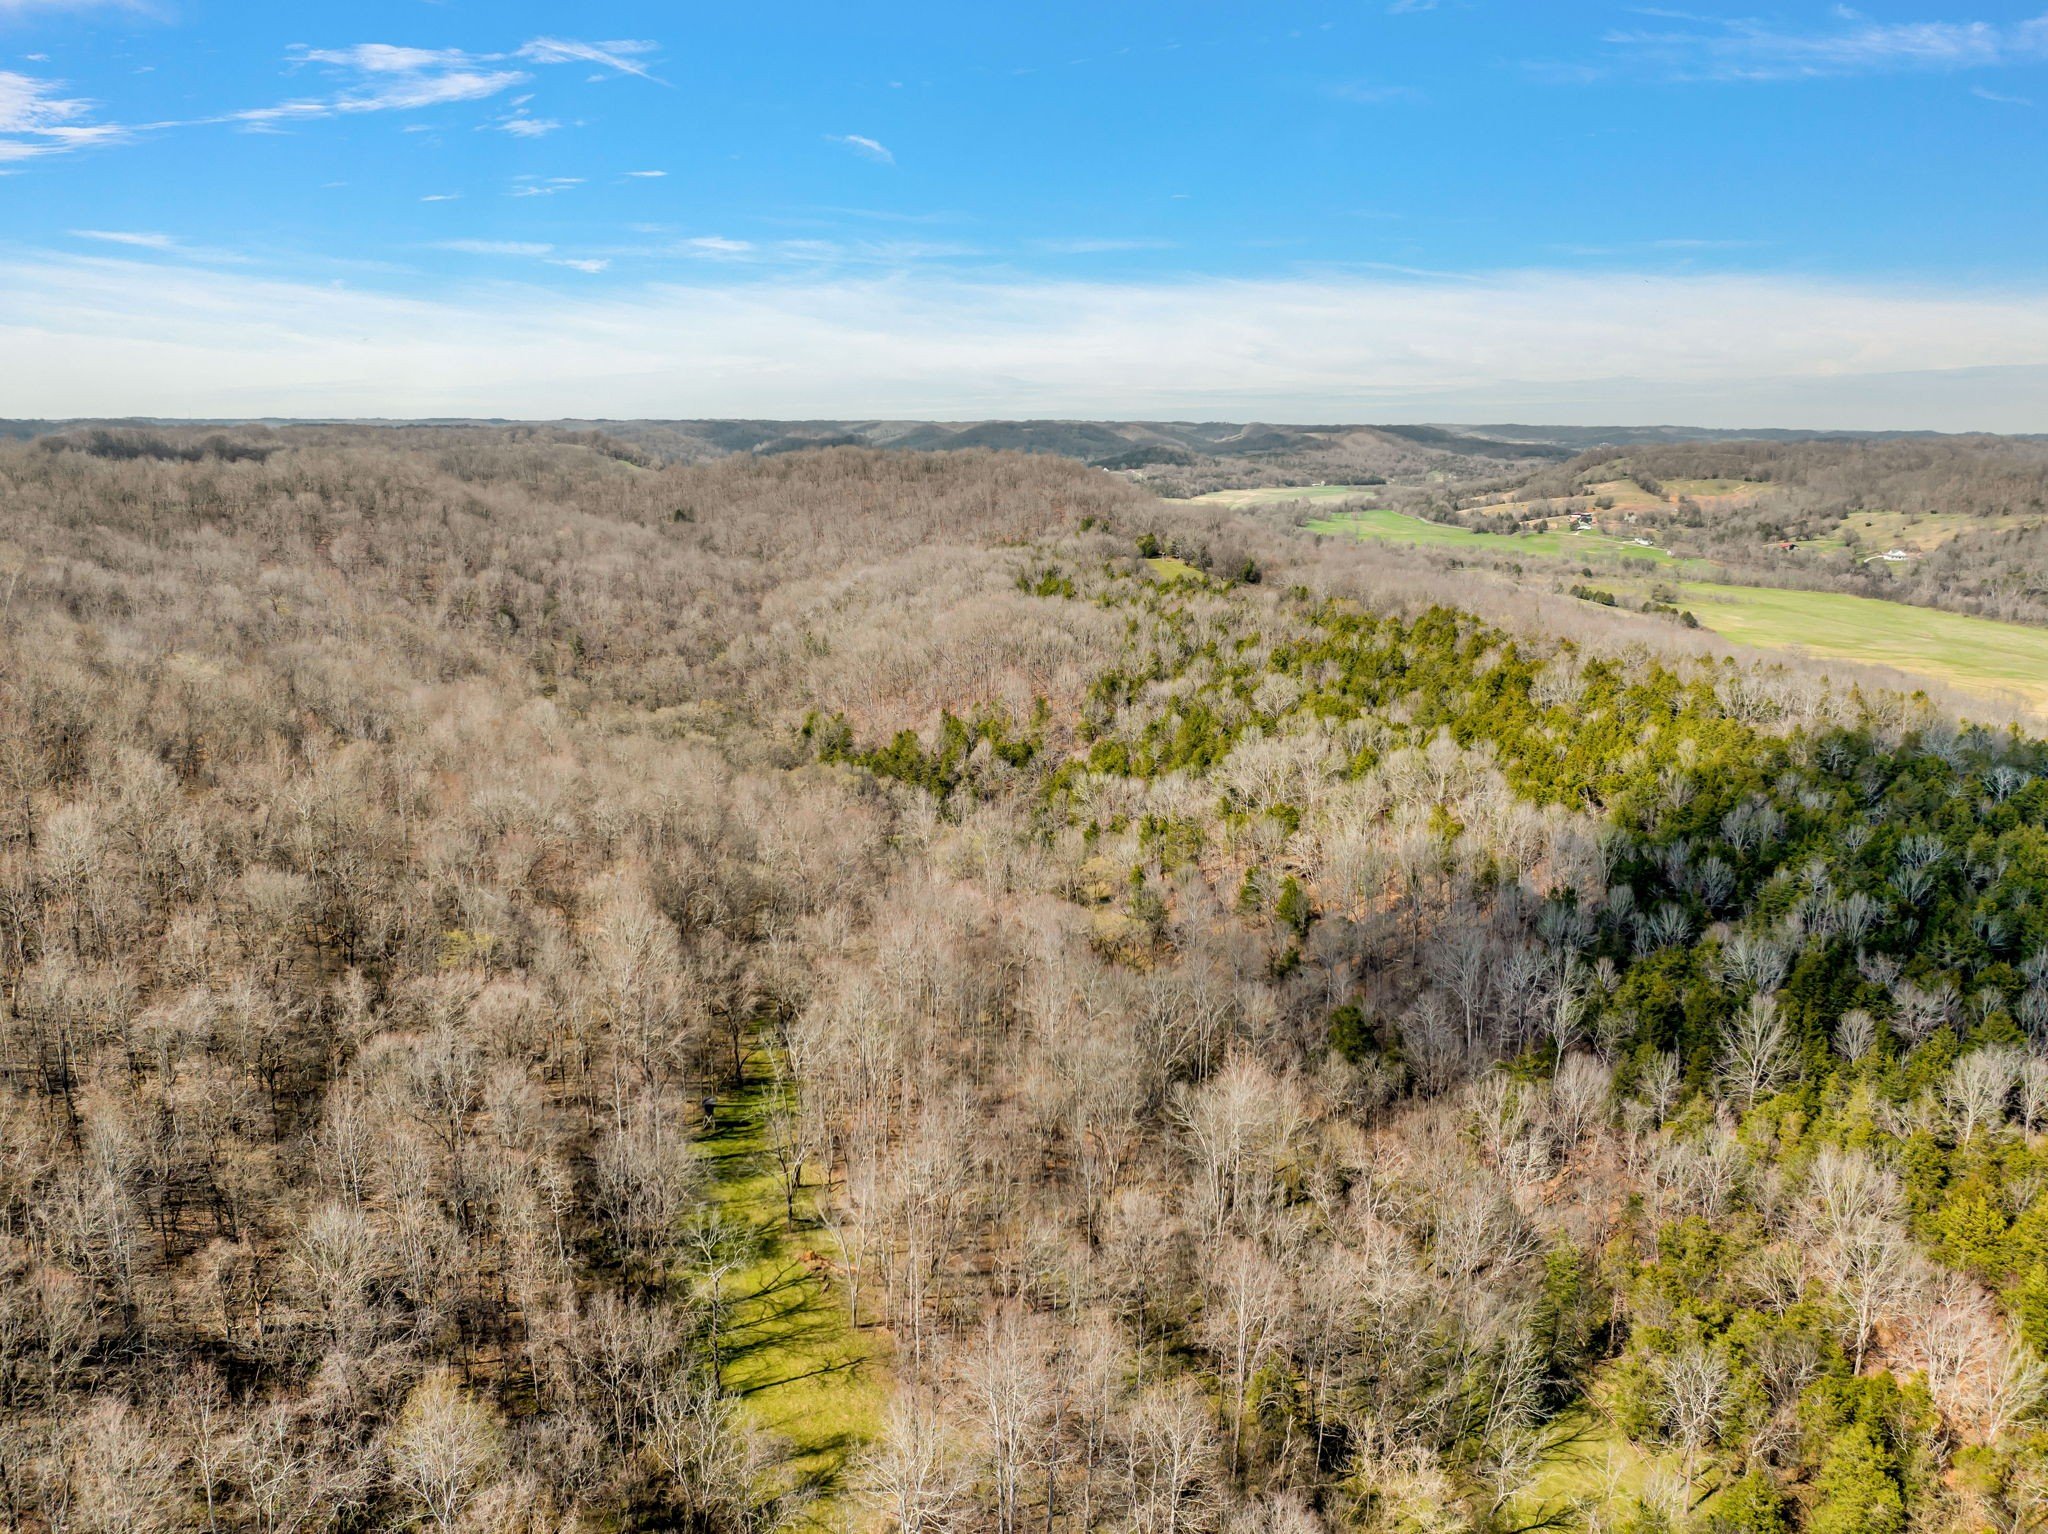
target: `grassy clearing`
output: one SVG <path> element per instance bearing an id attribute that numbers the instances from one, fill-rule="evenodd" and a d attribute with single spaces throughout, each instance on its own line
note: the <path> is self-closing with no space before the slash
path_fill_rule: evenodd
<path id="1" fill-rule="evenodd" d="M 1860 551 L 1867 556 L 1895 547 L 1928 552 L 1965 533 L 2005 531 L 2039 524 L 2040 515 L 1979 516 L 1868 511 L 1845 517 L 1826 541 L 1846 546 L 1844 534 L 1852 531 L 1858 536 Z"/>
<path id="2" fill-rule="evenodd" d="M 1571 560 L 1614 557 L 1658 565 L 1677 564 L 1670 552 L 1595 532 L 1552 532 L 1506 535 L 1477 533 L 1461 527 L 1415 518 L 1386 508 L 1334 514 L 1305 524 L 1312 532 L 1368 538 L 1380 538 L 1420 545 L 1453 548 L 1475 554 Z"/>
<path id="3" fill-rule="evenodd" d="M 1588 484 L 1582 493 L 1587 496 L 1611 500 L 1613 509 L 1626 511 L 1657 507 L 1667 504 L 1663 499 L 1646 491 L 1632 477 Z"/>
<path id="4" fill-rule="evenodd" d="M 1596 1397 L 1565 1410 L 1549 1425 L 1541 1463 L 1529 1486 L 1516 1498 L 1510 1510 L 1526 1528 L 1575 1505 L 1598 1507 L 1611 1513 L 1633 1502 L 1654 1503 L 1683 1484 L 1683 1458 L 1674 1452 L 1650 1452 L 1621 1433 L 1599 1401 Z M 1695 1514 L 1712 1509 L 1720 1472 L 1706 1467 L 1708 1456 L 1702 1456 L 1700 1482 L 1693 1490 Z"/>
<path id="5" fill-rule="evenodd" d="M 2019 697 L 2038 707 L 2048 705 L 2048 630 L 1845 594 L 1687 582 L 1679 586 L 1680 605 L 1692 611 L 1705 626 L 1729 638 L 1758 645 L 1798 649 L 1814 655 L 1884 665 L 1991 698 Z"/>
<path id="6" fill-rule="evenodd" d="M 1665 480 L 1661 482 L 1668 497 L 1687 496 L 1698 499 L 1741 496 L 1752 497 L 1768 493 L 1770 486 L 1757 482 L 1718 478 Z"/>
<path id="7" fill-rule="evenodd" d="M 842 1297 L 804 1257 L 824 1249 L 807 1196 L 799 1196 L 797 1229 L 789 1229 L 780 1185 L 768 1156 L 764 1122 L 774 1089 L 754 1059 L 742 1090 L 719 1095 L 717 1131 L 700 1137 L 699 1149 L 711 1173 L 711 1197 L 725 1218 L 746 1233 L 754 1261 L 728 1280 L 724 1292 L 730 1305 L 723 1380 L 759 1424 L 792 1447 L 791 1476 L 815 1494 L 808 1521 L 820 1528 L 847 1528 L 850 1514 L 842 1499 L 844 1473 L 851 1455 L 877 1435 L 889 1388 L 885 1353 L 877 1337 L 854 1329 Z"/>
<path id="8" fill-rule="evenodd" d="M 1201 573 L 1196 567 L 1181 559 L 1169 556 L 1147 558 L 1146 563 L 1156 579 L 1163 583 L 1169 584 L 1200 578 Z"/>
<path id="9" fill-rule="evenodd" d="M 1348 499 L 1378 494 L 1382 487 L 1357 485 L 1319 485 L 1292 487 L 1265 487 L 1220 490 L 1189 498 L 1192 503 L 1241 507 L 1300 501 L 1318 502 Z"/>

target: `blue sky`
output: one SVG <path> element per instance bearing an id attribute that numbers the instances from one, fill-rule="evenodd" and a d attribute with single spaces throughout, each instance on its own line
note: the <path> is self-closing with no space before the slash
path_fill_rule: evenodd
<path id="1" fill-rule="evenodd" d="M 400 0 L 282 6 L 207 0 L 0 0 L 0 357 L 0 413 L 1191 415 L 1277 418 L 1647 420 L 2048 430 L 2047 12 L 2030 6 L 1696 9 L 1522 0 L 759 7 Z"/>

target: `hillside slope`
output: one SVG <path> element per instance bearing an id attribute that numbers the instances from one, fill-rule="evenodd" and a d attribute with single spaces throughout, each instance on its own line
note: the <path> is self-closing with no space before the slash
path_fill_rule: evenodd
<path id="1" fill-rule="evenodd" d="M 1146 493 L 1060 457 L 835 448 L 676 466 L 582 433 L 301 428 L 0 449 L 0 1499 L 22 1529 L 522 1529 L 1402 1530 L 2023 1528 L 2048 1473 L 2035 1422 L 2048 1378 L 2048 746 L 1873 689 L 1719 654 L 1709 637 Z"/>

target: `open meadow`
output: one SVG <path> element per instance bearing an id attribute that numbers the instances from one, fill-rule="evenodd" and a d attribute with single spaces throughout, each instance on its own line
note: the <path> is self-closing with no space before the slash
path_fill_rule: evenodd
<path id="1" fill-rule="evenodd" d="M 1240 508 L 1296 502 L 1332 502 L 1373 496 L 1382 488 L 1375 485 L 1322 484 L 1306 486 L 1274 486 L 1220 490 L 1189 498 L 1187 503 L 1236 508 Z"/>
<path id="2" fill-rule="evenodd" d="M 1528 533 L 1507 535 L 1482 533 L 1452 524 L 1435 522 L 1382 507 L 1336 513 L 1304 523 L 1309 531 L 1324 535 L 1379 539 L 1470 552 L 1476 556 L 1515 558 L 1530 557 L 1575 560 L 1615 558 L 1657 566 L 1678 564 L 1667 550 L 1593 531 Z"/>
<path id="3" fill-rule="evenodd" d="M 1732 639 L 1765 647 L 1791 649 L 1815 656 L 1882 665 L 1987 697 L 2021 699 L 2035 706 L 2048 705 L 2048 630 L 1919 606 L 1837 593 L 1687 581 L 1678 586 L 1678 601 L 1705 626 Z"/>
<path id="4" fill-rule="evenodd" d="M 1887 667 L 1985 697 L 2020 699 L 2033 706 L 2048 705 L 2048 630 L 1935 609 L 1846 594 L 1682 579 L 1676 584 L 1677 603 L 1708 629 L 1746 644 Z M 1711 570 L 1707 560 L 1685 559 L 1593 532 L 1489 535 L 1381 509 L 1339 512 L 1304 525 L 1321 535 L 1380 539 L 1498 559 L 1526 557 L 1571 562 L 1599 556 L 1645 566 L 1656 565 L 1679 577 Z M 1649 583 L 1636 578 L 1620 590 L 1638 603 L 1651 593 Z"/>

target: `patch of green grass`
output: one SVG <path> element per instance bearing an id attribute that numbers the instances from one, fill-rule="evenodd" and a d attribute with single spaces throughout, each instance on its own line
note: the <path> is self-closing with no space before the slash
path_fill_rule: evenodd
<path id="1" fill-rule="evenodd" d="M 765 1121 L 775 1087 L 752 1060 L 743 1088 L 718 1095 L 716 1132 L 700 1136 L 699 1149 L 711 1173 L 710 1196 L 725 1219 L 746 1233 L 753 1261 L 727 1280 L 724 1292 L 731 1307 L 725 1332 L 723 1384 L 740 1398 L 756 1422 L 790 1445 L 789 1475 L 816 1495 L 808 1520 L 820 1529 L 847 1527 L 842 1478 L 850 1457 L 878 1434 L 889 1388 L 885 1347 L 875 1335 L 855 1329 L 842 1296 L 806 1257 L 822 1256 L 829 1244 L 818 1230 L 810 1194 L 798 1195 L 796 1228 L 787 1221 L 782 1189 L 767 1151 Z"/>
<path id="2" fill-rule="evenodd" d="M 1660 1480 L 1671 1486 L 1683 1483 L 1683 1457 L 1675 1452 L 1646 1449 L 1623 1434 L 1595 1396 L 1566 1409 L 1549 1424 L 1544 1436 L 1542 1458 L 1532 1479 L 1510 1506 L 1523 1527 L 1548 1519 L 1557 1519 L 1572 1507 L 1595 1507 L 1612 1514 L 1631 1503 L 1653 1500 Z M 1722 1469 L 1702 1455 L 1692 1510 L 1695 1515 L 1712 1508 L 1723 1477 Z"/>
<path id="3" fill-rule="evenodd" d="M 1740 495 L 1747 496 L 1764 494 L 1770 487 L 1763 483 L 1722 478 L 1667 479 L 1661 482 L 1669 497 L 1688 496 L 1696 499 Z"/>
<path id="4" fill-rule="evenodd" d="M 1613 509 L 1622 510 L 1641 509 L 1665 504 L 1662 499 L 1645 490 L 1632 478 L 1627 477 L 1586 485 L 1583 495 L 1611 500 Z"/>
<path id="5" fill-rule="evenodd" d="M 1168 584 L 1201 578 L 1201 571 L 1187 562 L 1171 556 L 1147 558 L 1146 563 L 1157 580 Z"/>
<path id="6" fill-rule="evenodd" d="M 1859 537 L 1859 552 L 1866 557 L 1879 554 L 1890 548 L 1899 547 L 1914 551 L 1930 551 L 1961 535 L 2011 530 L 2038 525 L 2042 520 L 2038 513 L 1994 515 L 1921 514 L 1880 511 L 1861 511 L 1844 518 L 1830 536 L 1830 542 L 1843 543 L 1842 533 L 1853 530 Z"/>
<path id="7" fill-rule="evenodd" d="M 1386 539 L 1413 544 L 1457 549 L 1465 552 L 1514 558 L 1547 558 L 1582 561 L 1595 557 L 1634 560 L 1648 564 L 1669 565 L 1678 563 L 1668 551 L 1595 532 L 1549 532 L 1506 535 L 1478 533 L 1455 525 L 1439 523 L 1383 508 L 1333 514 L 1304 524 L 1311 531 L 1324 534 Z"/>
<path id="8" fill-rule="evenodd" d="M 1679 605 L 1692 611 L 1705 626 L 1729 638 L 1759 645 L 1798 649 L 1815 655 L 1884 665 L 1988 697 L 2020 697 L 2035 705 L 2048 705 L 2048 630 L 1917 606 L 1843 594 L 1690 582 L 1679 585 Z"/>
<path id="9" fill-rule="evenodd" d="M 1189 498 L 1192 503 L 1242 507 L 1298 501 L 1322 501 L 1350 499 L 1379 493 L 1381 487 L 1354 485 L 1318 485 L 1290 487 L 1262 487 L 1220 490 Z"/>
<path id="10" fill-rule="evenodd" d="M 1677 605 L 1693 612 L 1703 626 L 1738 642 L 1887 667 L 1982 696 L 2048 707 L 2048 630 L 1860 596 L 1685 580 L 1677 584 Z M 1708 560 L 1685 559 L 1593 532 L 1490 535 L 1412 517 L 1387 509 L 1334 514 L 1305 524 L 1310 531 L 1330 535 L 1378 538 L 1478 555 L 1584 562 L 1598 555 L 1658 567 L 1661 579 L 1711 571 Z M 1646 582 L 1629 592 L 1633 606 L 1650 590 Z"/>

